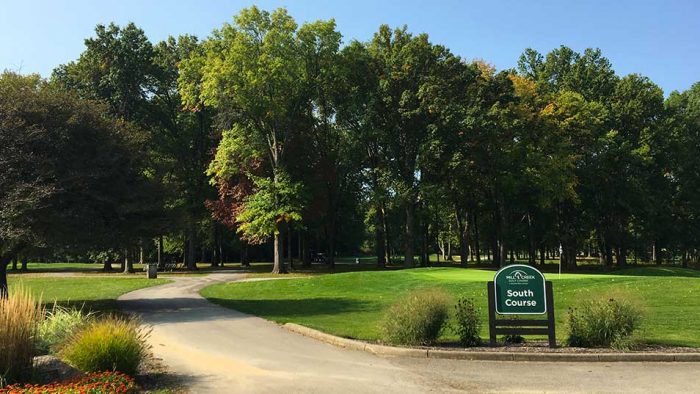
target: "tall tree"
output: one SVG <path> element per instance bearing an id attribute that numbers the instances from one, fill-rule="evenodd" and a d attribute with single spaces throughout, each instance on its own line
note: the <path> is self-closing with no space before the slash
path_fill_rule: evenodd
<path id="1" fill-rule="evenodd" d="M 7 295 L 6 264 L 19 253 L 28 248 L 61 248 L 74 251 L 84 251 L 96 246 L 105 248 L 130 245 L 141 237 L 148 236 L 158 217 L 158 188 L 144 176 L 142 159 L 144 134 L 132 124 L 104 116 L 106 109 L 98 103 L 81 99 L 70 93 L 48 84 L 33 76 L 25 77 L 5 72 L 0 78 L 0 208 L 0 294 Z"/>
<path id="2" fill-rule="evenodd" d="M 261 174 L 241 174 L 253 181 L 253 193 L 247 197 L 237 218 L 241 235 L 250 241 L 260 241 L 272 235 L 274 239 L 274 261 L 273 272 L 280 273 L 287 271 L 282 261 L 284 235 L 292 221 L 301 221 L 301 184 L 290 176 L 289 146 L 300 132 L 312 128 L 312 107 L 307 83 L 309 71 L 304 56 L 303 37 L 299 35 L 297 25 L 283 8 L 269 13 L 252 6 L 234 17 L 234 23 L 225 25 L 208 39 L 203 62 L 201 98 L 185 96 L 188 102 L 201 100 L 206 105 L 218 108 L 227 108 L 228 122 L 232 126 L 225 132 L 209 173 L 214 178 L 229 178 L 245 169 L 233 167 L 236 162 L 253 160 L 260 161 Z"/>

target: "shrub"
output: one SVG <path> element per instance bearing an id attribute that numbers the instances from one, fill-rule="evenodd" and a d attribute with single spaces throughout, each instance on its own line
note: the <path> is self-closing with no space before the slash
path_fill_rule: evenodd
<path id="1" fill-rule="evenodd" d="M 578 308 L 569 310 L 568 319 L 568 345 L 579 347 L 611 347 L 622 348 L 627 347 L 631 344 L 630 339 L 632 334 L 638 327 L 641 321 L 642 313 L 640 309 L 628 300 L 610 298 L 586 301 Z"/>
<path id="2" fill-rule="evenodd" d="M 118 372 L 104 372 L 91 374 L 84 377 L 65 382 L 42 385 L 14 385 L 0 390 L 0 394 L 29 394 L 40 393 L 71 394 L 78 393 L 101 394 L 130 394 L 139 392 L 137 386 L 132 378 Z"/>
<path id="3" fill-rule="evenodd" d="M 449 296 L 444 291 L 433 289 L 431 290 L 421 290 L 410 293 L 387 309 L 383 325 L 384 340 L 390 343 L 408 345 L 429 344 L 434 342 L 439 336 L 443 330 L 449 314 Z"/>
<path id="4" fill-rule="evenodd" d="M 472 298 L 461 297 L 455 306 L 455 331 L 459 338 L 460 344 L 467 347 L 478 346 L 481 342 L 479 335 L 481 324 L 481 320 L 478 309 L 477 309 Z"/>
<path id="5" fill-rule="evenodd" d="M 15 288 L 6 299 L 0 299 L 0 372 L 4 381 L 9 383 L 27 380 L 31 377 L 33 360 L 35 353 L 37 328 L 43 316 L 43 310 L 40 302 L 36 301 L 26 289 L 20 288 Z"/>
<path id="6" fill-rule="evenodd" d="M 50 352 L 55 352 L 60 345 L 64 343 L 67 338 L 86 324 L 92 316 L 90 313 L 85 313 L 81 310 L 67 308 L 54 305 L 53 309 L 47 313 L 46 317 L 39 326 L 38 331 L 38 342 L 37 346 L 39 354 L 46 354 Z"/>
<path id="7" fill-rule="evenodd" d="M 67 339 L 59 354 L 74 367 L 85 372 L 117 371 L 132 375 L 136 374 L 139 366 L 143 359 L 147 356 L 149 348 L 146 342 L 148 333 L 140 328 L 138 321 L 110 316 L 102 319 L 90 321 L 80 330 Z"/>

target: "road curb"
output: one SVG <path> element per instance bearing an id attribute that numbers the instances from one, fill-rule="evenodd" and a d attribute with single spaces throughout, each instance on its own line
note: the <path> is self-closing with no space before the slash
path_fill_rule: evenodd
<path id="1" fill-rule="evenodd" d="M 336 336 L 294 323 L 286 323 L 282 327 L 289 331 L 299 334 L 342 348 L 364 351 L 375 355 L 441 359 L 484 361 L 518 361 L 561 362 L 700 362 L 700 352 L 696 353 L 546 353 L 502 352 L 468 351 L 419 348 L 407 348 L 375 344 Z"/>

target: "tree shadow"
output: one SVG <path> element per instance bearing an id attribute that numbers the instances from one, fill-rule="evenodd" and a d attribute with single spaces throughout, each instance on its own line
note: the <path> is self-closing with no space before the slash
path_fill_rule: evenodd
<path id="1" fill-rule="evenodd" d="M 355 300 L 350 300 L 342 298 L 328 297 L 323 297 L 319 298 L 295 299 L 256 299 L 252 300 L 236 299 L 208 298 L 211 302 L 224 307 L 246 313 L 265 317 L 266 316 L 305 317 L 311 316 L 342 314 L 352 312 L 359 312 L 370 311 L 376 309 L 375 303 L 367 301 Z"/>

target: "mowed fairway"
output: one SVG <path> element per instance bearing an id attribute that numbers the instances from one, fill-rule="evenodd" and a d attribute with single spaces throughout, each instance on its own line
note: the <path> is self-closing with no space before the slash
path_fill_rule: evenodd
<path id="1" fill-rule="evenodd" d="M 486 270 L 450 268 L 421 268 L 411 270 L 345 273 L 306 278 L 221 284 L 213 285 L 202 290 L 201 294 L 217 304 L 269 319 L 279 323 L 293 322 L 341 336 L 366 340 L 380 339 L 380 324 L 385 308 L 411 290 L 422 288 L 443 288 L 456 297 L 463 295 L 474 297 L 481 310 L 483 322 L 487 322 L 486 305 L 486 282 L 493 279 L 494 272 Z M 560 341 L 566 339 L 565 324 L 568 308 L 575 306 L 575 302 L 602 295 L 624 295 L 635 300 L 644 308 L 645 314 L 640 334 L 644 342 L 659 344 L 700 347 L 700 271 L 671 268 L 633 268 L 610 274 L 561 274 L 544 274 L 554 285 L 558 337 Z M 449 341 L 455 338 L 451 332 L 446 332 L 441 339 Z M 483 324 L 481 336 L 487 338 L 487 326 Z"/>
<path id="2" fill-rule="evenodd" d="M 149 280 L 145 278 L 83 276 L 79 277 L 30 277 L 25 275 L 11 276 L 9 278 L 9 286 L 10 292 L 21 286 L 28 289 L 45 304 L 51 304 L 55 302 L 62 305 L 69 305 L 77 307 L 83 307 L 87 310 L 93 310 L 108 311 L 116 309 L 116 298 L 125 293 L 145 287 L 163 284 L 170 281 L 163 279 Z"/>

